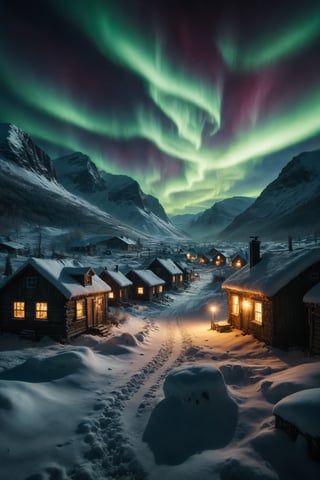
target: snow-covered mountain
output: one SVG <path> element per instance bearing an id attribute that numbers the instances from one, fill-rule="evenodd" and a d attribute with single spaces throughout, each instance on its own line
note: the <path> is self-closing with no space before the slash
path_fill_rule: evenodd
<path id="1" fill-rule="evenodd" d="M 219 236 L 224 239 L 242 240 L 246 239 L 251 235 L 259 235 L 267 239 L 285 239 L 289 235 L 312 235 L 320 232 L 320 150 L 302 153 L 291 160 L 282 170 L 277 179 L 268 185 L 252 205 L 235 219 Z"/>
<path id="2" fill-rule="evenodd" d="M 210 208 L 197 215 L 190 217 L 182 228 L 190 233 L 194 239 L 211 240 L 214 238 L 242 212 L 255 201 L 254 199 L 247 197 L 241 197 L 240 196 L 226 199 L 216 203 Z"/>
<path id="3" fill-rule="evenodd" d="M 12 228 L 16 225 L 26 223 L 44 226 L 66 227 L 92 234 L 100 233 L 114 235 L 124 235 L 133 238 L 149 238 L 156 235 L 162 238 L 181 238 L 182 233 L 151 211 L 149 215 L 154 229 L 147 229 L 147 222 L 142 225 L 137 221 L 136 225 L 118 219 L 114 209 L 110 213 L 80 196 L 73 193 L 59 183 L 52 160 L 32 139 L 28 134 L 12 124 L 0 124 L 0 212 L 3 228 L 6 224 Z M 105 181 L 91 161 L 86 171 L 79 170 L 77 180 L 82 189 L 95 192 L 100 190 L 102 199 L 104 195 Z M 151 201 L 156 205 L 156 199 Z M 144 215 L 148 214 L 142 210 Z"/>
<path id="4" fill-rule="evenodd" d="M 98 170 L 96 166 L 87 155 L 76 151 L 75 153 L 58 158 L 54 160 L 54 164 L 58 180 L 64 187 L 74 194 L 86 200 L 106 212 L 111 213 L 124 223 L 139 229 L 143 232 L 153 235 L 158 235 L 162 233 L 165 236 L 181 236 L 181 232 L 170 222 L 163 208 L 157 199 L 150 195 L 146 195 L 141 189 L 137 181 L 125 175 L 115 175 Z"/>
<path id="5" fill-rule="evenodd" d="M 48 155 L 40 148 L 34 142 L 27 133 L 12 124 L 4 123 L 0 124 L 0 158 L 4 158 L 12 162 L 20 167 L 25 168 L 43 176 L 50 180 L 54 180 L 56 177 L 52 161 Z"/>

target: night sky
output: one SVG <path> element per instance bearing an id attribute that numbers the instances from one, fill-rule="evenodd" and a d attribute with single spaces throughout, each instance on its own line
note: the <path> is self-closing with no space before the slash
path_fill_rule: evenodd
<path id="1" fill-rule="evenodd" d="M 53 158 L 76 150 L 88 154 L 98 167 L 108 172 L 130 175 L 139 182 L 144 192 L 156 195 L 169 214 L 194 213 L 209 207 L 216 201 L 236 195 L 257 196 L 266 185 L 276 178 L 283 166 L 295 155 L 303 151 L 320 148 L 320 1 L 197 0 L 0 0 L 0 122 L 10 122 L 27 131 Z"/>

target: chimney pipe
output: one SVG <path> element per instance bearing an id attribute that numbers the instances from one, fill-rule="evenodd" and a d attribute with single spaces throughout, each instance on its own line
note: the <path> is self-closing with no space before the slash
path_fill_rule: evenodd
<path id="1" fill-rule="evenodd" d="M 115 267 L 115 271 L 118 272 L 119 271 L 119 267 L 117 264 Z"/>
<path id="2" fill-rule="evenodd" d="M 250 245 L 249 243 L 250 249 L 250 268 L 251 268 L 257 264 L 260 260 L 260 243 L 262 243 L 258 240 L 258 236 L 250 236 Z"/>
<path id="3" fill-rule="evenodd" d="M 292 238 L 292 237 L 290 234 L 288 237 L 288 250 L 289 252 L 293 251 Z"/>

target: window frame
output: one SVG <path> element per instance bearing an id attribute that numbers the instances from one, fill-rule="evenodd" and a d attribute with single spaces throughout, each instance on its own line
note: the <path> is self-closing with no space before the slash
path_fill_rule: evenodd
<path id="1" fill-rule="evenodd" d="M 238 316 L 240 312 L 240 302 L 239 295 L 233 294 L 232 293 L 231 300 L 231 313 L 234 315 Z"/>
<path id="2" fill-rule="evenodd" d="M 24 301 L 14 301 L 13 304 L 13 318 L 19 320 L 25 320 L 26 309 L 26 305 Z M 22 312 L 22 315 L 17 315 L 18 312 Z"/>
<path id="3" fill-rule="evenodd" d="M 261 301 L 254 301 L 254 322 L 260 325 L 264 324 L 263 323 L 263 319 L 262 315 L 263 311 L 263 306 Z"/>
<path id="4" fill-rule="evenodd" d="M 48 302 L 35 302 L 35 320 L 38 321 L 48 321 Z"/>
<path id="5" fill-rule="evenodd" d="M 85 318 L 85 300 L 83 299 L 80 299 L 76 300 L 76 317 L 77 321 L 79 319 Z M 81 305 L 81 308 L 79 308 L 77 307 Z"/>

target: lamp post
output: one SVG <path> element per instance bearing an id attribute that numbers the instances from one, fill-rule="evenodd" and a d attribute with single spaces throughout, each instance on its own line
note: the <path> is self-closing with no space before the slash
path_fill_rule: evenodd
<path id="1" fill-rule="evenodd" d="M 215 328 L 215 317 L 216 307 L 214 304 L 211 308 L 211 314 L 212 312 L 211 321 L 211 330 L 214 330 Z"/>

